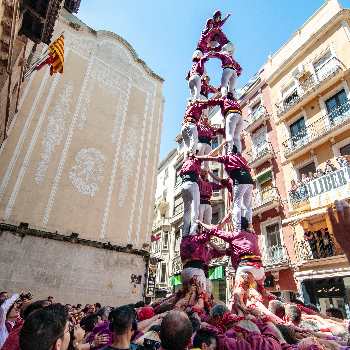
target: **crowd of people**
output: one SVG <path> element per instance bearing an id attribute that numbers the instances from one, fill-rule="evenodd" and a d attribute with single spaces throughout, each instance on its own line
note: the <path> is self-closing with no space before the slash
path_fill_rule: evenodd
<path id="1" fill-rule="evenodd" d="M 114 350 L 118 349 L 171 350 L 199 349 L 204 350 L 281 350 L 350 349 L 349 325 L 340 309 L 331 308 L 324 315 L 312 304 L 305 305 L 300 299 L 284 302 L 267 291 L 264 286 L 265 274 L 257 237 L 252 226 L 252 195 L 254 184 L 246 159 L 241 155 L 242 149 L 240 138 L 243 128 L 243 120 L 235 89 L 236 81 L 243 68 L 232 58 L 234 47 L 223 32 L 221 28 L 231 14 L 221 21 L 221 11 L 215 11 L 213 18 L 208 19 L 192 59 L 194 63 L 187 77 L 191 95 L 181 130 L 186 147 L 184 160 L 180 175 L 182 179 L 181 192 L 184 204 L 183 233 L 180 250 L 183 267 L 181 274 L 182 285 L 176 293 L 147 305 L 143 302 L 115 307 L 99 305 L 63 304 L 51 297 L 35 301 L 30 293 L 20 292 L 9 297 L 5 291 L 0 293 L 0 350 Z M 224 255 L 230 256 L 232 265 L 236 270 L 232 299 L 227 304 L 214 298 L 208 276 L 210 260 Z M 335 237 L 350 260 L 350 241 L 347 236 L 350 231 L 350 207 L 346 201 L 336 202 L 337 219 L 330 206 L 329 215 Z M 230 194 L 231 210 L 218 225 L 211 226 L 211 191 L 226 187 Z M 220 87 L 216 89 L 210 86 L 204 65 L 210 58 L 217 58 L 221 60 L 223 70 Z M 222 130 L 211 127 L 208 122 L 208 114 L 204 111 L 211 106 L 220 106 L 225 126 Z M 222 162 L 228 177 L 222 180 L 208 171 L 210 161 Z M 221 133 L 227 139 L 216 149 L 211 151 L 211 138 L 217 133 Z M 225 248 L 215 245 L 210 239 L 216 235 L 228 244 Z M 220 91 L 222 98 L 208 99 L 208 94 Z M 214 156 L 226 145 L 226 155 Z M 325 171 L 334 171 L 334 167 L 328 162 Z M 227 232 L 222 230 L 228 222 L 232 222 Z M 216 182 L 207 180 L 209 174 Z"/>
<path id="2" fill-rule="evenodd" d="M 337 170 L 338 170 L 337 167 L 332 164 L 330 160 L 327 160 L 326 163 L 324 170 L 320 167 L 317 169 L 316 173 L 311 172 L 310 171 L 308 175 L 306 174 L 302 174 L 302 177 L 297 179 L 296 181 L 294 180 L 291 181 L 291 186 L 290 191 L 293 195 L 294 194 L 301 192 L 306 191 L 304 184 L 305 186 L 305 184 L 323 176 L 331 173 Z M 340 156 L 336 158 L 337 163 L 338 161 L 339 168 L 350 166 L 350 155 L 346 155 L 344 156 Z"/>

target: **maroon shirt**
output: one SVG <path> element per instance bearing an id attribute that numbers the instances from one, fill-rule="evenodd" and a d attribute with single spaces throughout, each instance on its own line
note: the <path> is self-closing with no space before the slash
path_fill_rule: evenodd
<path id="1" fill-rule="evenodd" d="M 202 81 L 201 88 L 201 94 L 207 98 L 208 98 L 208 94 L 211 93 L 215 93 L 215 92 L 212 88 L 212 87 L 207 84 L 206 84 L 203 82 Z"/>
<path id="2" fill-rule="evenodd" d="M 187 78 L 188 79 L 193 75 L 197 73 L 201 76 L 204 74 L 204 68 L 205 70 L 204 63 L 208 61 L 209 57 L 205 56 L 203 57 L 201 57 L 198 62 L 194 62 L 191 69 L 188 73 Z"/>
<path id="3" fill-rule="evenodd" d="M 221 60 L 223 70 L 224 69 L 228 67 L 233 68 L 237 71 L 237 75 L 238 77 L 240 76 L 243 69 L 242 68 L 231 56 L 222 53 L 216 52 L 213 55 L 213 57 L 216 57 Z"/>
<path id="4" fill-rule="evenodd" d="M 261 254 L 258 243 L 258 237 L 254 233 L 245 231 L 243 230 L 239 232 L 229 232 L 221 231 L 214 227 L 209 232 L 210 235 L 213 235 L 222 239 L 230 244 L 231 252 L 231 263 L 234 268 L 238 267 L 237 259 L 242 255 L 252 255 L 261 256 Z"/>
<path id="5" fill-rule="evenodd" d="M 209 125 L 205 125 L 200 123 L 198 125 L 197 123 L 198 137 L 206 137 L 212 139 L 212 137 L 216 135 L 217 131 Z"/>
<path id="6" fill-rule="evenodd" d="M 206 180 L 198 179 L 197 181 L 199 188 L 200 195 L 208 196 L 211 197 L 212 195 L 212 190 L 219 190 L 223 188 L 223 186 L 210 181 L 207 178 Z"/>
<path id="7" fill-rule="evenodd" d="M 225 117 L 225 114 L 229 111 L 231 111 L 237 113 L 242 114 L 241 108 L 239 104 L 236 100 L 232 99 L 224 98 L 221 98 L 217 99 L 212 99 L 208 100 L 207 104 L 209 107 L 219 105 L 221 108 L 221 112 L 223 117 Z"/>
<path id="8" fill-rule="evenodd" d="M 218 348 L 228 350 L 282 350 L 281 344 L 275 334 L 269 326 L 261 320 L 252 319 L 252 322 L 254 322 L 260 330 L 261 334 L 255 331 L 251 332 L 242 340 L 236 340 L 234 337 L 234 329 L 231 329 L 223 334 L 217 327 L 207 326 L 206 329 L 215 333 L 218 337 Z"/>
<path id="9" fill-rule="evenodd" d="M 201 165 L 202 161 L 196 158 L 192 159 L 191 160 L 190 158 L 185 161 L 184 162 L 181 169 L 180 174 L 181 178 L 185 173 L 192 171 L 196 172 L 198 176 L 201 174 Z"/>
<path id="10" fill-rule="evenodd" d="M 201 260 L 204 262 L 206 261 L 207 257 L 206 243 L 210 240 L 210 236 L 206 231 L 206 233 L 194 236 L 189 235 L 182 238 L 180 246 L 180 253 L 181 259 L 184 264 L 189 260 Z"/>
<path id="11" fill-rule="evenodd" d="M 220 52 L 222 48 L 222 47 L 221 43 L 218 47 L 212 48 L 208 46 L 208 42 L 212 40 L 215 34 L 218 34 L 220 37 L 220 31 L 221 33 L 223 32 L 219 29 L 217 29 L 210 32 L 202 33 L 202 35 L 197 45 L 197 49 L 199 49 L 204 53 L 206 53 L 210 51 Z"/>
<path id="12" fill-rule="evenodd" d="M 247 166 L 247 162 L 245 158 L 239 155 L 235 154 L 231 154 L 229 155 L 219 156 L 216 161 L 224 164 L 225 171 L 226 171 L 228 175 L 230 175 L 232 170 L 239 169 L 245 169 L 249 171 L 251 169 Z"/>
<path id="13" fill-rule="evenodd" d="M 186 118 L 191 118 L 195 119 L 198 124 L 199 119 L 200 120 L 203 109 L 209 108 L 207 104 L 195 103 L 188 108 L 187 109 L 185 113 L 184 118 L 186 121 Z"/>
<path id="14" fill-rule="evenodd" d="M 233 185 L 233 180 L 230 178 L 226 178 L 228 179 L 222 179 L 221 182 L 222 185 L 227 188 L 230 193 L 232 193 Z"/>

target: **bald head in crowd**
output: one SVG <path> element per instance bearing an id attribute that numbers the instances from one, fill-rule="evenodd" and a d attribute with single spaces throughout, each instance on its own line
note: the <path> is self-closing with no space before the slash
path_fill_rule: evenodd
<path id="1" fill-rule="evenodd" d="M 166 350 L 186 350 L 190 344 L 191 337 L 193 332 L 192 325 L 188 317 L 185 312 L 178 310 L 169 313 L 165 316 L 161 324 L 160 331 L 161 347 Z"/>
<path id="2" fill-rule="evenodd" d="M 297 305 L 288 305 L 285 310 L 286 314 L 287 315 L 289 320 L 293 325 L 298 326 L 301 321 L 301 311 Z"/>
<path id="3" fill-rule="evenodd" d="M 269 303 L 268 309 L 274 314 L 280 318 L 283 319 L 285 315 L 285 308 L 282 302 L 278 300 L 271 300 Z"/>

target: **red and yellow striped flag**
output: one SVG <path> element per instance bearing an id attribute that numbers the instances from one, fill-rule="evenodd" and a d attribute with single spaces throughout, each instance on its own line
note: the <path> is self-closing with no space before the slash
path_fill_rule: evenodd
<path id="1" fill-rule="evenodd" d="M 64 61 L 64 34 L 63 34 L 53 43 L 52 43 L 48 49 L 51 51 L 50 56 L 51 60 L 50 75 L 54 75 L 52 74 L 58 72 L 62 74 L 63 73 Z"/>
<path id="2" fill-rule="evenodd" d="M 52 75 L 57 72 L 61 74 L 63 73 L 64 61 L 64 33 L 62 33 L 62 35 L 48 47 L 48 50 L 50 50 L 49 57 L 41 63 L 36 67 L 36 70 L 39 70 L 44 66 L 48 64 L 51 65 L 50 70 L 50 75 Z"/>

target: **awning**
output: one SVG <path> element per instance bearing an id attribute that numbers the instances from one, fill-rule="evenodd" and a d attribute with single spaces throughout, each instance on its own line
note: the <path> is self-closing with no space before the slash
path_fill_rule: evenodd
<path id="1" fill-rule="evenodd" d="M 305 219 L 309 217 L 311 217 L 315 215 L 323 214 L 327 213 L 327 207 L 316 210 L 315 210 L 298 215 L 292 217 L 288 219 L 282 220 L 282 224 L 287 224 L 294 221 Z"/>
<path id="2" fill-rule="evenodd" d="M 225 267 L 223 266 L 218 266 L 209 269 L 209 279 L 214 280 L 220 279 L 224 278 L 225 274 Z"/>
<path id="3" fill-rule="evenodd" d="M 253 179 L 255 180 L 265 174 L 271 171 L 272 171 L 273 167 L 274 166 L 271 166 L 263 170 L 254 176 Z"/>
<path id="4" fill-rule="evenodd" d="M 179 275 L 172 276 L 171 279 L 171 283 L 172 287 L 174 285 L 178 285 L 182 284 L 182 281 L 180 273 Z"/>

